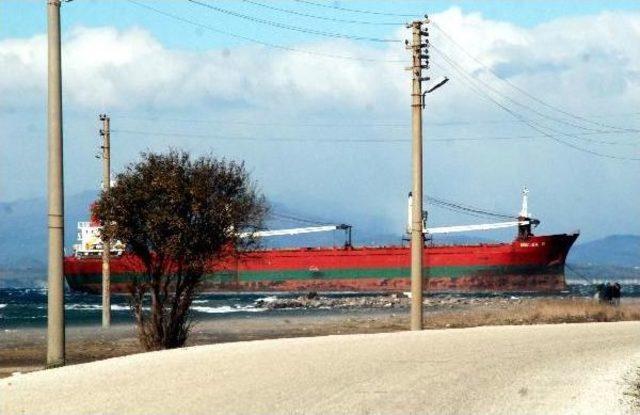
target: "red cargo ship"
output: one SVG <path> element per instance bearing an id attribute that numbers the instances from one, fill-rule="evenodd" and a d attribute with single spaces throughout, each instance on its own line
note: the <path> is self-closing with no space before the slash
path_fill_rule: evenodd
<path id="1" fill-rule="evenodd" d="M 401 246 L 355 247 L 348 241 L 343 248 L 328 248 L 268 249 L 256 251 L 218 263 L 211 264 L 204 278 L 203 291 L 208 292 L 238 291 L 243 292 L 307 292 L 366 291 L 373 292 L 410 290 L 410 248 Z M 564 269 L 566 255 L 580 233 L 534 236 L 530 229 L 539 223 L 528 215 L 526 189 L 523 196 L 523 208 L 517 220 L 492 224 L 431 228 L 424 230 L 427 236 L 432 234 L 505 228 L 512 226 L 519 228 L 514 242 L 470 245 L 436 245 L 428 243 L 424 249 L 424 267 L 425 289 L 429 291 L 557 291 L 565 288 Z M 99 227 L 85 221 L 79 225 L 81 244 L 76 246 L 74 255 L 65 258 L 65 274 L 68 285 L 72 290 L 91 293 L 101 293 L 101 244 L 97 236 Z M 128 292 L 132 279 L 143 276 L 144 268 L 138 259 L 126 253 L 122 246 L 115 245 L 111 261 L 111 288 L 113 292 Z M 347 225 L 338 225 L 263 232 L 258 236 L 288 235 L 339 229 L 351 230 Z"/>

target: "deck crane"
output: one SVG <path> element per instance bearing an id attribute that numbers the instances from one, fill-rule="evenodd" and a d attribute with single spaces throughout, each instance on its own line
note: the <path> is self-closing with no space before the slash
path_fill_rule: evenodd
<path id="1" fill-rule="evenodd" d="M 243 232 L 238 235 L 242 238 L 246 238 L 250 236 L 257 237 L 288 236 L 312 233 L 327 232 L 338 230 L 344 230 L 346 234 L 346 239 L 345 246 L 350 247 L 351 245 L 351 232 L 352 226 L 345 224 L 340 224 L 336 225 L 329 225 L 306 227 L 284 229 L 272 230 L 266 230 L 251 232 Z"/>
<path id="2" fill-rule="evenodd" d="M 522 208 L 518 217 L 513 218 L 517 220 L 483 224 L 459 225 L 455 226 L 433 227 L 427 227 L 425 222 L 423 225 L 423 233 L 427 235 L 444 234 L 475 231 L 482 231 L 507 228 L 512 227 L 519 227 L 519 237 L 523 238 L 531 235 L 531 226 L 537 226 L 541 221 L 532 218 L 528 210 L 528 196 L 529 190 L 525 187 L 522 192 Z M 411 223 L 412 201 L 412 196 L 409 192 L 408 201 L 408 230 Z M 425 219 L 428 216 L 424 215 Z"/>

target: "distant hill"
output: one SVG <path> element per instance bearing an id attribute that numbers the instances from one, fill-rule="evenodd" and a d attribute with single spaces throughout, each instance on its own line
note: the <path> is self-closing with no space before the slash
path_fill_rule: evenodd
<path id="1" fill-rule="evenodd" d="M 0 203 L 0 269 L 16 269 L 20 270 L 41 269 L 46 267 L 47 243 L 47 201 L 43 198 L 36 198 L 7 203 Z M 65 242 L 68 247 L 75 242 L 77 235 L 77 221 L 87 220 L 90 203 L 95 200 L 96 192 L 89 191 L 65 197 Z"/>
<path id="2" fill-rule="evenodd" d="M 612 235 L 607 237 L 586 243 L 578 244 L 572 248 L 568 258 L 568 263 L 590 265 L 624 267 L 640 267 L 640 235 Z"/>

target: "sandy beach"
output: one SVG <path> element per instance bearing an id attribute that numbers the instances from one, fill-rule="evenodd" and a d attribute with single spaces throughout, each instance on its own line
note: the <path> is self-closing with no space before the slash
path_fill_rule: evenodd
<path id="1" fill-rule="evenodd" d="M 373 333 L 403 330 L 407 323 L 406 316 L 388 312 L 369 311 L 354 311 L 325 316 L 282 316 L 238 317 L 201 321 L 197 323 L 188 342 L 189 346 L 264 339 L 358 333 Z M 67 364 L 70 365 L 138 353 L 144 352 L 137 339 L 135 326 L 127 324 L 120 324 L 105 330 L 98 326 L 81 326 L 66 328 L 67 344 Z M 46 358 L 46 329 L 18 329 L 1 333 L 0 350 L 0 378 L 8 376 L 16 372 L 28 372 L 42 369 Z"/>
<path id="2" fill-rule="evenodd" d="M 281 414 L 457 413 L 534 414 L 566 413 L 579 414 L 614 414 L 632 412 L 632 399 L 625 395 L 640 361 L 640 322 L 603 323 L 486 327 L 361 335 L 311 337 L 220 344 L 141 354 L 10 377 L 0 381 L 0 411 L 4 414 L 31 413 L 67 414 L 101 413 L 114 414 L 195 414 L 230 413 Z"/>

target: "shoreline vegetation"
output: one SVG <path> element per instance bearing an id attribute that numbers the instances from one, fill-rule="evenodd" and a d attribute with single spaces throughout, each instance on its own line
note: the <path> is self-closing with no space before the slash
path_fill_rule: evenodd
<path id="1" fill-rule="evenodd" d="M 256 316 L 238 316 L 196 321 L 186 346 L 280 338 L 391 332 L 407 330 L 409 322 L 408 309 L 410 300 L 402 295 L 369 297 L 331 298 L 317 296 L 292 298 L 267 298 L 257 305 L 271 311 L 286 309 L 310 309 L 329 310 L 325 313 L 308 313 L 266 312 Z M 456 297 L 429 298 L 425 300 L 425 329 L 438 329 L 504 325 L 519 325 L 640 320 L 640 299 L 626 298 L 616 307 L 582 297 L 495 298 Z M 94 326 L 74 326 L 67 328 L 67 364 L 75 364 L 144 352 L 139 343 L 134 324 L 121 324 L 104 331 L 98 324 Z M 5 330 L 0 348 L 0 378 L 10 376 L 17 372 L 23 373 L 42 369 L 46 358 L 46 328 L 27 328 Z"/>

